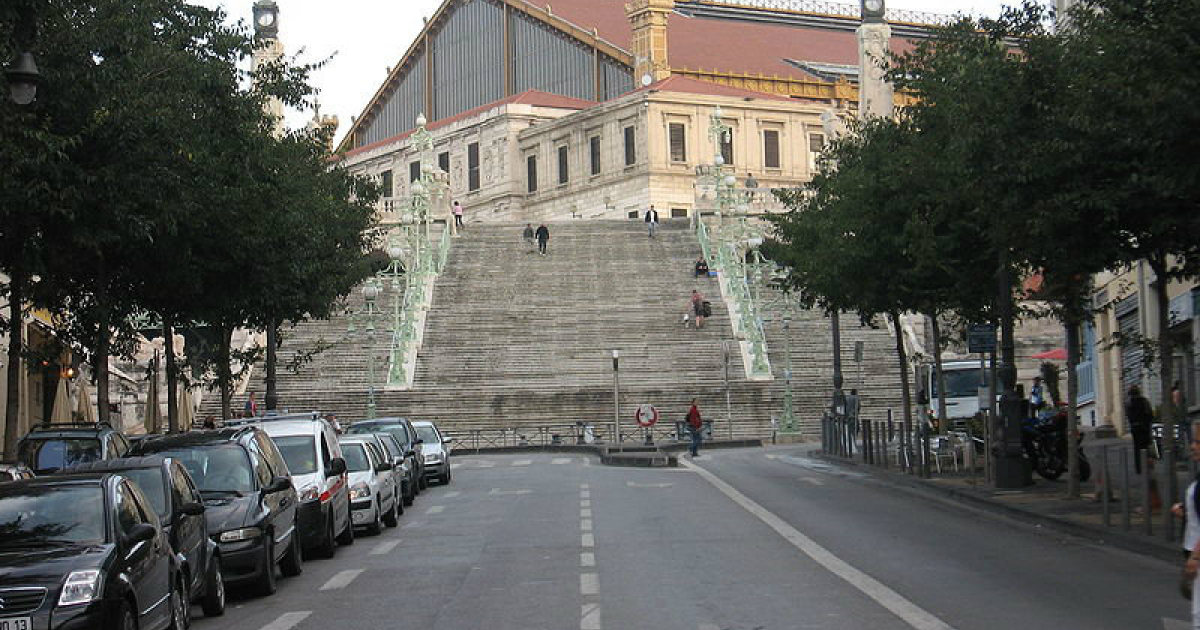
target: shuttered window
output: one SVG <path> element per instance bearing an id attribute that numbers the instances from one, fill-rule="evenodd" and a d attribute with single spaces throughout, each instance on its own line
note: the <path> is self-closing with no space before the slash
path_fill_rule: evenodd
<path id="1" fill-rule="evenodd" d="M 721 136 L 720 151 L 725 165 L 730 165 L 734 164 L 733 139 L 733 131 L 731 130 Z"/>
<path id="2" fill-rule="evenodd" d="M 565 145 L 558 147 L 557 158 L 558 156 L 558 182 L 560 185 L 569 183 L 569 147 Z"/>
<path id="3" fill-rule="evenodd" d="M 668 127 L 670 154 L 670 160 L 673 162 L 687 162 L 685 130 L 684 124 L 680 123 L 669 123 Z"/>
<path id="4" fill-rule="evenodd" d="M 450 152 L 443 152 L 438 155 L 438 165 L 439 169 L 445 173 L 449 173 L 450 167 Z"/>
<path id="5" fill-rule="evenodd" d="M 624 127 L 624 145 L 625 165 L 630 166 L 635 165 L 636 161 L 635 130 L 633 126 Z"/>
<path id="6" fill-rule="evenodd" d="M 763 130 L 764 166 L 767 168 L 780 168 L 781 164 L 780 155 L 780 138 L 778 130 Z"/>
<path id="7" fill-rule="evenodd" d="M 533 193 L 537 191 L 538 185 L 537 159 L 536 155 L 530 155 L 527 159 L 527 188 L 528 192 Z"/>
<path id="8" fill-rule="evenodd" d="M 477 191 L 480 187 L 480 166 L 479 143 L 470 143 L 468 146 L 468 191 Z"/>
<path id="9" fill-rule="evenodd" d="M 394 190 L 393 173 L 390 169 L 381 173 L 381 185 L 384 197 L 390 197 L 394 196 Z"/>
<path id="10" fill-rule="evenodd" d="M 592 175 L 599 175 L 601 172 L 601 148 L 599 136 L 592 136 L 589 141 L 590 167 L 590 171 Z"/>
<path id="11" fill-rule="evenodd" d="M 416 181 L 420 179 L 421 175 L 420 163 L 419 161 L 415 161 L 410 163 L 410 182 Z"/>

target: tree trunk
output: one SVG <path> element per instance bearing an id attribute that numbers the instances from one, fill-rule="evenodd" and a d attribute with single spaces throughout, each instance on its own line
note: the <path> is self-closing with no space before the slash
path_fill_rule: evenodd
<path id="1" fill-rule="evenodd" d="M 7 364 L 7 395 L 5 408 L 4 457 L 5 461 L 14 461 L 16 457 L 16 445 L 20 437 L 20 378 L 24 363 L 22 356 L 24 346 L 23 342 L 24 320 L 24 284 L 26 280 L 24 267 L 17 263 L 11 266 L 9 290 L 10 318 L 8 323 L 9 342 Z M 14 253 L 14 262 L 20 254 Z"/>
<path id="2" fill-rule="evenodd" d="M 174 332 L 173 321 L 169 316 L 163 315 L 162 319 L 164 339 L 164 349 L 166 361 L 166 372 L 168 404 L 168 433 L 177 433 L 180 429 L 178 421 L 179 417 L 178 400 L 177 395 L 178 367 L 176 363 L 173 339 Z"/>
<path id="3" fill-rule="evenodd" d="M 1077 410 L 1078 386 L 1077 367 L 1080 359 L 1079 334 L 1079 318 L 1073 305 L 1067 305 L 1064 326 L 1066 339 L 1067 361 L 1067 442 L 1068 482 L 1067 499 L 1078 499 L 1080 492 L 1078 447 L 1079 443 L 1079 422 Z M 1076 295 L 1072 290 L 1069 295 Z"/>
<path id="4" fill-rule="evenodd" d="M 937 310 L 931 314 L 932 329 L 934 346 L 934 358 L 937 386 L 939 392 L 937 408 L 939 433 L 944 434 L 948 432 L 950 423 L 948 418 L 946 398 L 946 387 L 941 353 L 942 341 Z"/>
<path id="5" fill-rule="evenodd" d="M 268 321 L 266 335 L 265 385 L 266 389 L 264 402 L 266 410 L 270 411 L 277 409 L 278 397 L 276 386 L 278 334 L 279 323 L 274 317 Z"/>
<path id="6" fill-rule="evenodd" d="M 1165 489 L 1168 502 L 1173 502 L 1178 493 L 1175 471 L 1176 425 L 1176 415 L 1171 397 L 1171 388 L 1174 379 L 1173 368 L 1173 346 L 1170 330 L 1167 265 L 1167 255 L 1151 256 L 1148 261 L 1156 276 L 1153 290 L 1157 305 L 1159 369 L 1160 379 L 1160 421 L 1163 425 L 1163 441 L 1162 456 L 1167 475 L 1167 485 Z"/>
<path id="7" fill-rule="evenodd" d="M 231 369 L 230 348 L 232 341 L 232 326 L 222 323 L 219 328 L 220 332 L 220 338 L 218 342 L 218 358 L 217 373 L 221 396 L 221 406 L 222 420 L 227 421 L 232 418 L 231 409 L 232 385 Z"/>
<path id="8" fill-rule="evenodd" d="M 909 377 L 909 370 L 907 354 L 904 345 L 904 335 L 899 313 L 891 312 L 888 317 L 893 321 L 896 337 L 896 347 L 900 370 L 903 407 L 903 424 L 906 435 L 912 435 L 912 408 L 911 391 Z"/>

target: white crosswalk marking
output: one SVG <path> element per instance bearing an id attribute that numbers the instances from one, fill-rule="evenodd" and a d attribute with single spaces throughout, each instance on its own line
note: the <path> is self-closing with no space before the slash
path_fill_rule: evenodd
<path id="1" fill-rule="evenodd" d="M 600 604 L 583 604 L 581 612 L 581 621 L 580 630 L 602 630 L 600 615 Z"/>
<path id="2" fill-rule="evenodd" d="M 570 458 L 554 458 L 551 463 L 557 465 L 570 464 L 573 460 Z"/>
<path id="3" fill-rule="evenodd" d="M 445 506 L 437 505 L 438 506 L 433 506 L 429 508 L 426 512 L 428 514 L 438 514 L 444 511 Z"/>
<path id="4" fill-rule="evenodd" d="M 592 518 L 592 510 L 589 508 L 584 508 L 580 510 L 580 519 L 588 519 Z"/>
<path id="5" fill-rule="evenodd" d="M 581 500 L 580 504 L 582 508 L 590 508 L 591 506 L 591 501 L 589 500 Z"/>
<path id="6" fill-rule="evenodd" d="M 580 556 L 580 567 L 595 567 L 595 554 L 591 552 L 582 552 Z"/>
<path id="7" fill-rule="evenodd" d="M 585 548 L 591 548 L 595 546 L 594 534 L 590 533 L 584 533 L 581 537 L 581 546 Z"/>
<path id="8" fill-rule="evenodd" d="M 389 553 L 393 550 L 400 544 L 401 540 L 390 541 L 381 543 L 374 548 L 370 553 L 372 555 L 385 555 Z"/>
<path id="9" fill-rule="evenodd" d="M 1186 621 L 1178 620 L 1167 618 L 1162 618 L 1163 626 L 1163 630 L 1189 630 L 1193 627 Z"/>
<path id="10" fill-rule="evenodd" d="M 581 522 L 581 531 L 592 531 L 593 527 L 593 523 L 591 519 L 583 519 Z"/>
<path id="11" fill-rule="evenodd" d="M 323 591 L 341 589 L 347 586 L 359 575 L 364 571 L 361 569 L 353 569 L 339 572 L 329 579 L 325 584 L 321 586 L 319 590 Z"/>
<path id="12" fill-rule="evenodd" d="M 598 574 L 594 573 L 583 573 L 580 577 L 580 590 L 582 595 L 594 595 L 599 592 Z"/>
<path id="13" fill-rule="evenodd" d="M 532 460 L 526 460 L 514 460 L 511 465 L 515 467 L 522 466 L 528 466 L 532 464 Z"/>
<path id="14" fill-rule="evenodd" d="M 453 498 L 457 497 L 461 495 L 461 492 L 457 491 L 451 491 L 446 493 L 445 493 L 444 497 L 447 498 Z"/>
<path id="15" fill-rule="evenodd" d="M 297 625 L 313 613 L 310 611 L 297 611 L 283 614 L 278 618 L 270 623 L 262 627 L 261 630 L 289 630 Z"/>

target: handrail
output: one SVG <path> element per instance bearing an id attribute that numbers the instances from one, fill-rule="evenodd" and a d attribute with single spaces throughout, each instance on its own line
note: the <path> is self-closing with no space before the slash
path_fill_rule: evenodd
<path id="1" fill-rule="evenodd" d="M 716 271 L 731 307 L 731 322 L 735 335 L 744 346 L 748 356 L 745 367 L 748 376 L 754 378 L 771 378 L 771 373 L 765 331 L 757 297 L 757 287 L 751 287 L 750 264 L 746 263 L 742 253 L 747 247 L 751 230 L 744 218 L 731 229 L 727 226 L 710 231 L 703 219 L 698 220 L 696 232 L 703 253 L 711 269 Z M 763 259 L 759 255 L 760 265 Z"/>

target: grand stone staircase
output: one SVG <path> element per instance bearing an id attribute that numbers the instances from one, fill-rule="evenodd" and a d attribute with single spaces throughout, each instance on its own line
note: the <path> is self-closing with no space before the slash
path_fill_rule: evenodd
<path id="1" fill-rule="evenodd" d="M 602 435 L 612 436 L 613 404 L 612 350 L 619 350 L 622 430 L 630 434 L 637 404 L 655 404 L 666 427 L 683 416 L 693 396 L 719 437 L 729 436 L 722 342 L 732 338 L 729 316 L 715 279 L 693 277 L 692 265 L 701 252 L 686 222 L 665 222 L 655 239 L 649 239 L 641 221 L 577 221 L 550 225 L 549 256 L 539 256 L 523 243 L 519 224 L 472 224 L 466 234 L 455 239 L 446 270 L 438 279 L 412 390 L 377 387 L 377 415 L 432 419 L 451 432 L 517 427 L 530 434 L 539 426 L 567 433 L 576 422 L 595 424 Z M 363 418 L 367 399 L 369 352 L 375 352 L 378 380 L 385 373 L 389 338 L 384 324 L 370 345 L 361 332 L 348 338 L 346 318 L 338 317 L 287 328 L 279 362 L 284 366 L 321 344 L 333 344 L 295 372 L 280 368 L 278 384 L 281 406 L 292 411 L 320 409 L 345 421 Z M 832 386 L 828 322 L 817 313 L 801 312 L 790 323 L 794 406 L 804 432 L 813 438 Z M 786 343 L 780 316 L 766 323 L 774 381 L 747 381 L 736 349 L 728 366 L 734 437 L 769 436 L 771 418 L 782 416 Z M 842 317 L 846 389 L 859 385 L 859 368 L 852 360 L 854 341 L 864 342 L 861 388 L 864 412 L 882 420 L 887 407 L 897 405 L 899 387 L 893 344 L 889 331 L 861 327 L 855 316 Z M 680 324 L 692 288 L 699 288 L 713 304 L 713 316 L 700 331 Z M 379 307 L 390 313 L 391 288 L 381 297 Z M 358 292 L 350 298 L 350 309 L 362 309 Z M 261 368 L 252 389 L 262 394 Z"/>

